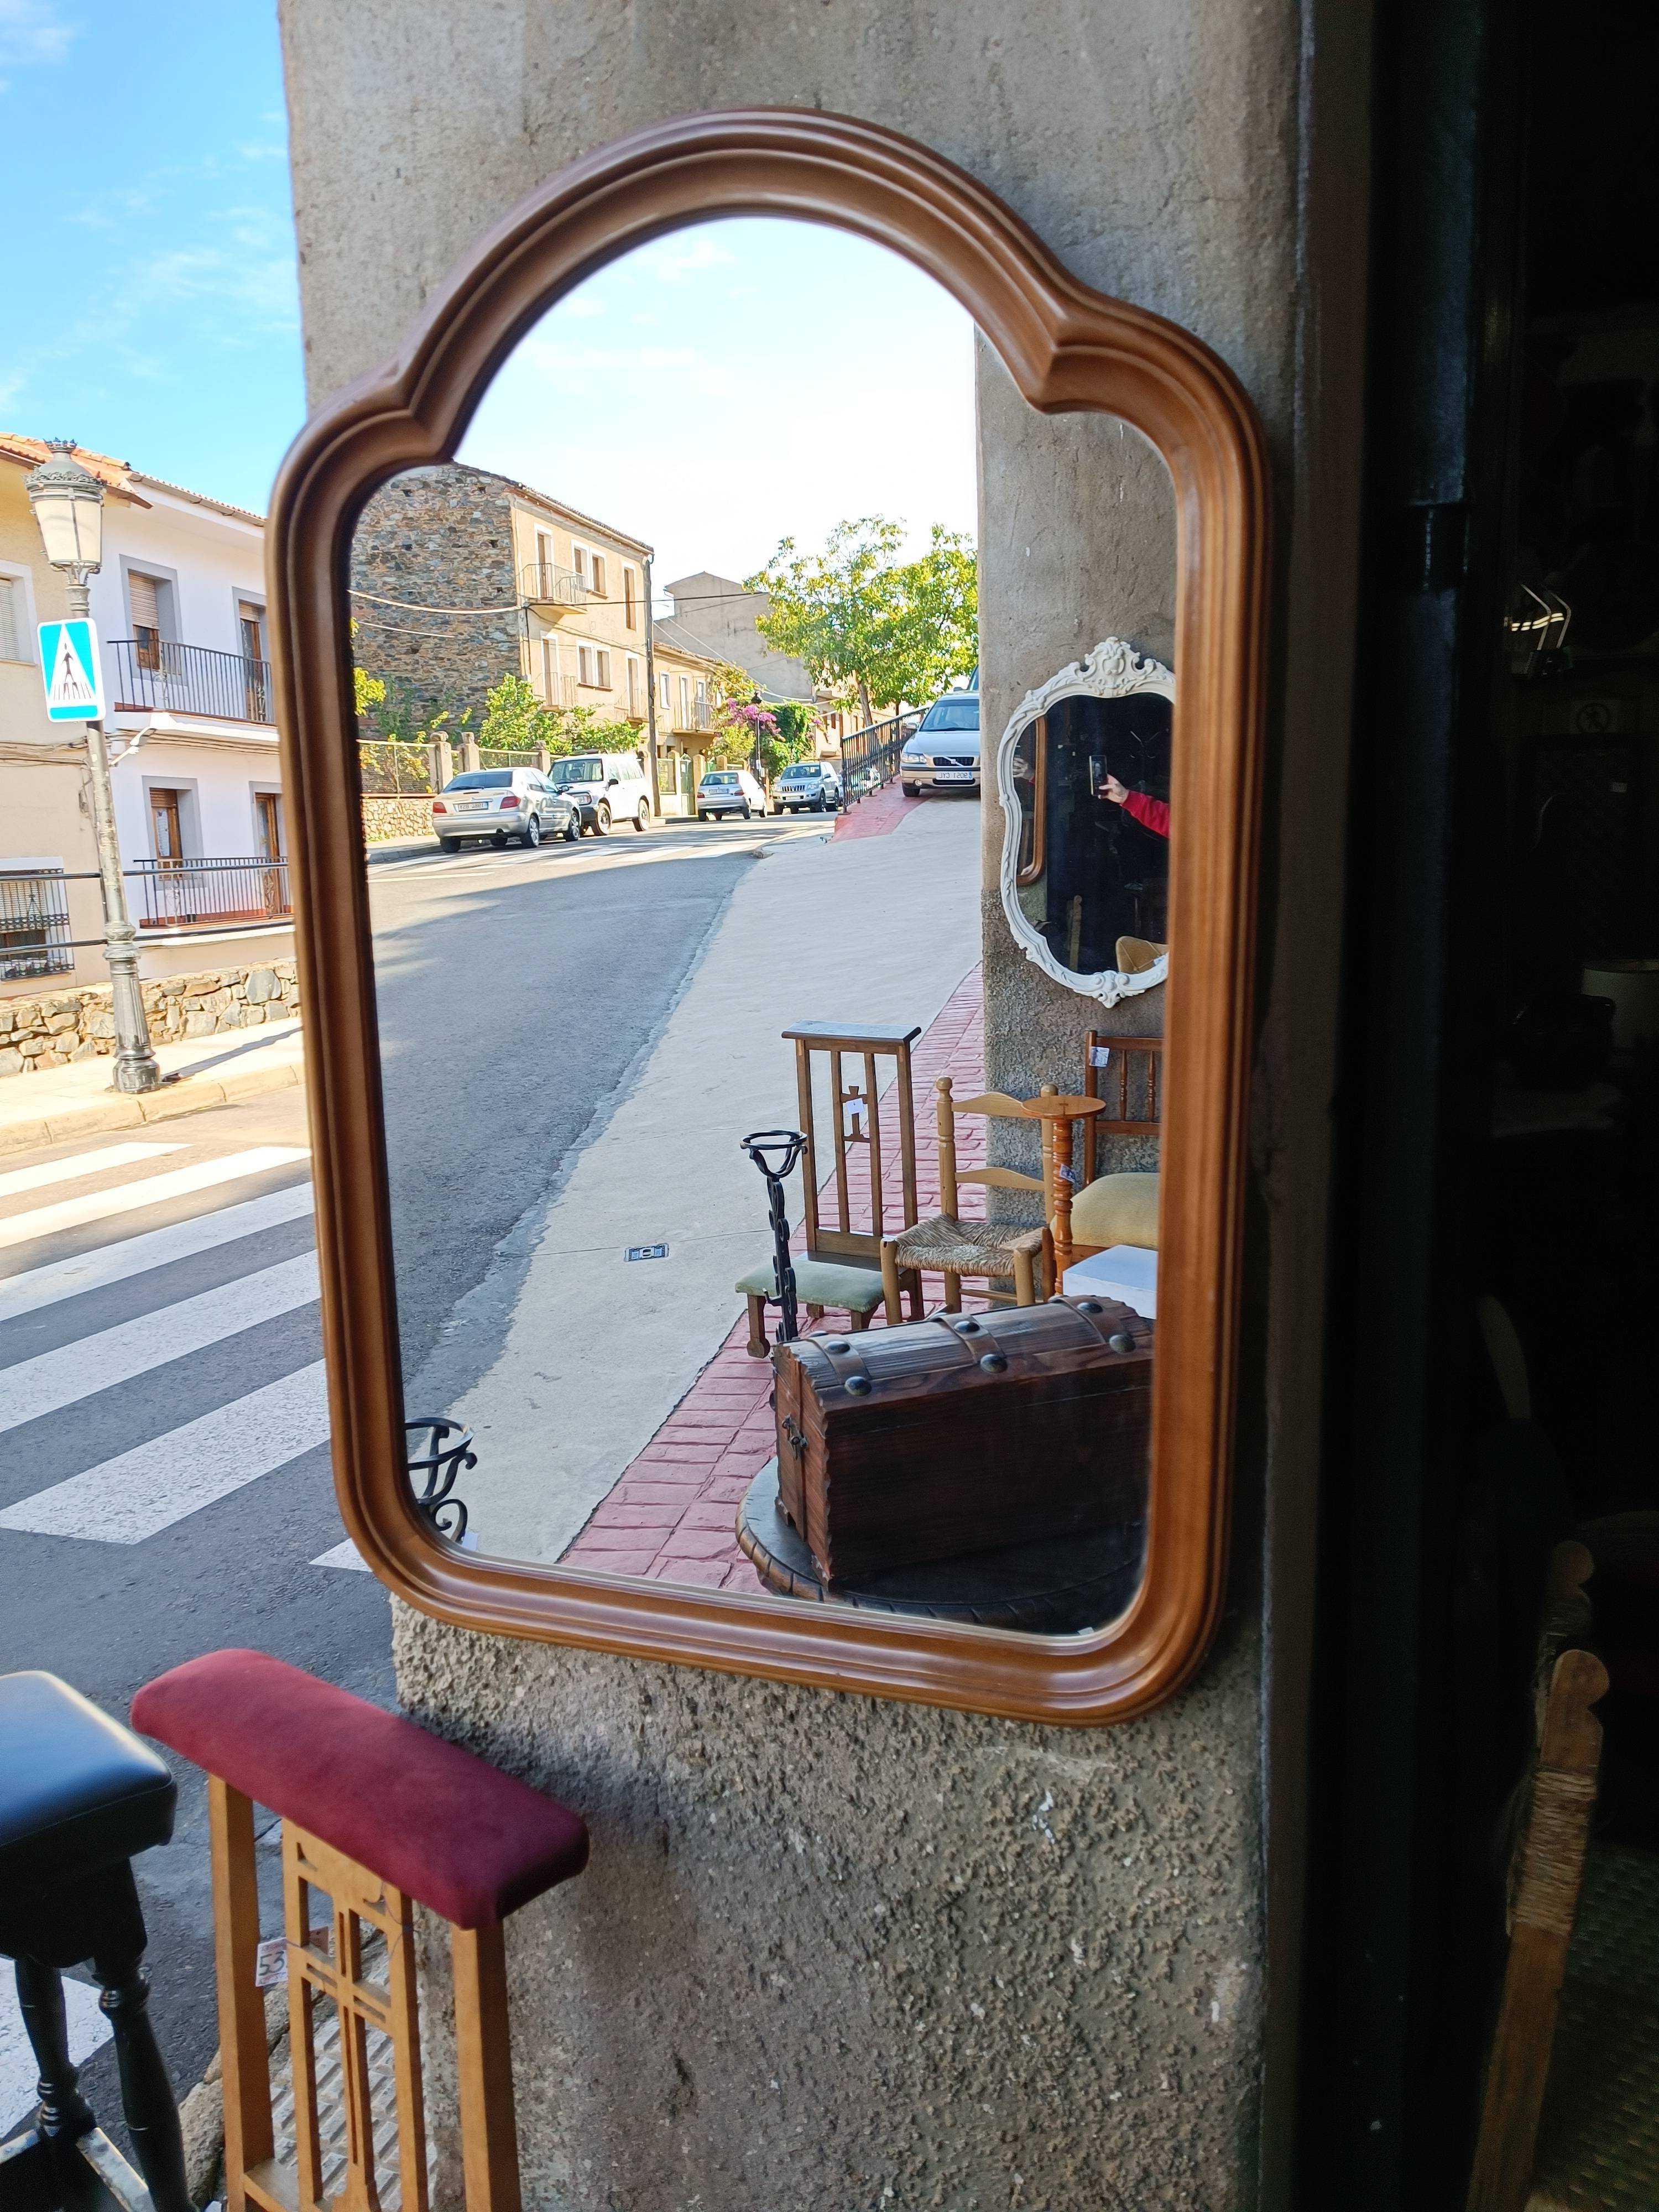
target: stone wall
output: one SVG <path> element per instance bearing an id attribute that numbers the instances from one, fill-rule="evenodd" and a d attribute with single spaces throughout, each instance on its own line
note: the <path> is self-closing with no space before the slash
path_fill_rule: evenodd
<path id="1" fill-rule="evenodd" d="M 432 827 L 431 801 L 429 798 L 365 795 L 362 800 L 365 842 L 371 843 L 430 835 Z"/>
<path id="2" fill-rule="evenodd" d="M 505 674 L 520 672 L 521 623 L 514 572 L 510 507 L 504 480 L 477 469 L 451 465 L 404 471 L 375 492 L 359 518 L 353 542 L 351 576 L 354 595 L 356 659 L 368 672 L 387 679 L 390 698 L 422 726 L 436 712 L 449 711 L 452 729 L 469 708 L 475 730 L 486 694 Z M 489 613 L 436 612 L 446 609 L 494 609 Z"/>
<path id="3" fill-rule="evenodd" d="M 293 1018 L 300 1011 L 296 963 L 287 959 L 144 981 L 141 988 L 153 1042 L 159 1044 L 252 1027 Z M 0 1000 L 0 1077 L 43 1071 L 115 1053 L 110 988 L 106 986 L 63 990 L 37 998 Z"/>

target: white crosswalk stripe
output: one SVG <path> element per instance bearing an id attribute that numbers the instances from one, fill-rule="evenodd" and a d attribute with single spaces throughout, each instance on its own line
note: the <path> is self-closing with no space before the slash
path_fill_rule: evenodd
<path id="1" fill-rule="evenodd" d="M 0 1217 L 0 1247 L 11 1247 L 231 1182 L 289 1165 L 310 1157 L 306 1149 L 264 1146 L 121 1187 L 84 1195 L 26 1212 Z"/>
<path id="2" fill-rule="evenodd" d="M 312 1251 L 0 1370 L 0 1432 L 39 1418 L 314 1301 L 319 1297 L 316 1255 Z"/>
<path id="3" fill-rule="evenodd" d="M 23 1268 L 0 1281 L 0 1436 L 32 1422 L 27 1452 L 0 1456 L 0 1476 L 9 1477 L 0 1527 L 9 1540 L 45 1535 L 108 1545 L 137 1545 L 295 1462 L 328 1440 L 325 1365 L 315 1355 L 318 1275 L 315 1249 L 293 1250 L 313 1205 L 309 1183 L 238 1199 L 231 1185 L 307 1163 L 305 1148 L 268 1145 L 213 1155 L 184 1143 L 100 1146 L 0 1177 L 0 1269 L 15 1249 Z M 162 1204 L 180 1211 L 193 1200 L 203 1210 L 153 1229 L 131 1218 Z M 16 1472 L 34 1461 L 42 1466 L 33 1494 L 20 1497 Z M 106 1238 L 88 1249 L 53 1250 L 55 1237 L 85 1244 L 88 1230 Z M 159 1153 L 183 1154 L 183 1164 L 159 1174 L 147 1171 Z M 70 1194 L 36 1206 L 29 1194 L 57 1187 Z"/>
<path id="4" fill-rule="evenodd" d="M 126 1143 L 104 1147 L 74 1158 L 20 1170 L 0 1172 L 0 1199 L 67 1181 L 82 1180 L 94 1175 L 177 1152 L 186 1148 L 180 1143 Z"/>
<path id="5" fill-rule="evenodd" d="M 308 1183 L 229 1206 L 166 1228 L 138 1235 L 0 1280 L 0 1322 L 199 1254 L 302 1217 L 313 1210 L 314 1199 Z"/>
<path id="6" fill-rule="evenodd" d="M 0 1511 L 0 1528 L 134 1545 L 325 1443 L 330 1432 L 324 1362 L 319 1361 Z"/>

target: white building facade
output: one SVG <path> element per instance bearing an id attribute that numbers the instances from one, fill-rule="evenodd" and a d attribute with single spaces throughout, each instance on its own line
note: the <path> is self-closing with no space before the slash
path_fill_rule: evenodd
<path id="1" fill-rule="evenodd" d="M 81 454 L 106 482 L 101 571 L 90 580 L 90 609 L 100 638 L 115 811 L 130 910 L 143 940 L 142 973 L 149 977 L 292 954 L 286 825 L 268 658 L 262 516 L 147 476 L 101 455 Z M 80 768 L 64 756 L 68 731 L 47 723 L 38 673 L 0 689 L 0 873 L 16 880 L 30 867 L 62 871 L 66 940 L 95 938 L 102 926 Z M 11 650 L 19 662 L 33 655 L 33 623 L 65 612 L 62 584 L 24 520 L 22 479 L 46 449 L 34 439 L 0 437 L 0 508 L 13 526 L 0 532 L 0 590 L 9 598 Z M 96 945 L 74 944 L 72 964 L 58 958 L 46 974 L 0 974 L 0 995 L 40 988 L 53 975 L 80 985 L 107 980 Z"/>

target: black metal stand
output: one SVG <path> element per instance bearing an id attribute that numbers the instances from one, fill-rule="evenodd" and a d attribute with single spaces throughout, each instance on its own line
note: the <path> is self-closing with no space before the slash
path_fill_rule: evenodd
<path id="1" fill-rule="evenodd" d="M 776 1341 L 789 1342 L 799 1336 L 796 1281 L 789 1252 L 789 1226 L 783 1186 L 786 1179 L 796 1166 L 806 1141 L 803 1132 L 779 1129 L 752 1133 L 741 1140 L 742 1148 L 759 1169 L 766 1181 L 774 1243 L 775 1301 L 782 1310 Z"/>
<path id="2" fill-rule="evenodd" d="M 427 1449 L 407 1458 L 408 1472 L 416 1488 L 415 1504 L 436 1533 L 459 1546 L 468 1525 L 468 1510 L 464 1501 L 452 1494 L 455 1479 L 477 1464 L 471 1433 L 455 1423 L 435 1417 L 416 1417 L 405 1422 L 406 1450 L 423 1437 Z"/>

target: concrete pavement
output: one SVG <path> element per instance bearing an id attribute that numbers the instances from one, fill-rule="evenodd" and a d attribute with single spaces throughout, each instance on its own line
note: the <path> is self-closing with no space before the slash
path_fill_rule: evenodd
<path id="1" fill-rule="evenodd" d="M 911 812 L 891 836 L 832 843 L 823 833 L 778 843 L 740 879 L 659 1036 L 544 1206 L 521 1224 L 477 1290 L 463 1299 L 410 1385 L 410 1404 L 446 1412 L 474 1430 L 480 1462 L 464 1486 L 481 1549 L 511 1557 L 556 1557 L 720 1346 L 740 1310 L 732 1283 L 769 1249 L 763 1181 L 738 1146 L 746 1130 L 797 1122 L 793 1054 L 781 1030 L 809 1019 L 908 1027 L 929 1022 L 978 958 L 980 809 L 930 805 Z M 627 1247 L 666 1243 L 666 1259 L 627 1262 Z"/>
<path id="2" fill-rule="evenodd" d="M 245 1036 L 219 1034 L 155 1048 L 165 1080 L 160 1090 L 135 1097 L 112 1089 L 112 1059 L 100 1057 L 54 1070 L 0 1079 L 0 1152 L 78 1139 L 106 1131 L 136 1127 L 252 1099 L 272 1091 L 303 1087 L 303 1046 L 300 1021 L 292 1020 L 250 1030 Z"/>

